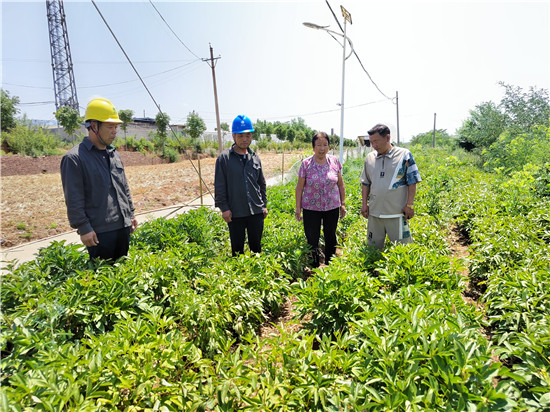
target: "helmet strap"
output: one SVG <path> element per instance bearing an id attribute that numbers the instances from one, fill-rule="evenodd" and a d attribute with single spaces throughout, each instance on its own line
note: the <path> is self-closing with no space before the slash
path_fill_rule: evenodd
<path id="1" fill-rule="evenodd" d="M 102 144 L 107 147 L 108 146 L 102 139 L 99 133 L 99 129 L 101 125 L 101 123 L 100 121 L 96 121 L 98 126 L 97 131 L 93 129 L 93 122 L 90 126 L 90 128 L 94 133 L 98 139 L 101 143 Z"/>

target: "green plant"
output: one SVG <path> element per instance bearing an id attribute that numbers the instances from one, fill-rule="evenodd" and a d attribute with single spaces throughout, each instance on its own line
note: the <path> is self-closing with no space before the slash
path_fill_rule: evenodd
<path id="1" fill-rule="evenodd" d="M 1 90 L 0 88 L 1 102 L 0 106 L 1 110 L 1 128 L 2 132 L 6 132 L 12 129 L 16 126 L 17 122 L 15 117 L 19 112 L 17 106 L 20 102 L 19 97 L 15 96 L 11 97 L 8 91 L 6 91 L 2 88 Z"/>
<path id="2" fill-rule="evenodd" d="M 61 148 L 62 144 L 58 138 L 50 133 L 38 127 L 23 123 L 19 123 L 9 131 L 2 133 L 4 141 L 12 152 L 23 155 L 36 157 L 40 156 L 62 154 Z"/>
<path id="3" fill-rule="evenodd" d="M 79 115 L 79 111 L 72 107 L 67 106 L 63 106 L 58 109 L 54 114 L 57 120 L 65 130 L 67 134 L 71 137 L 73 136 L 75 130 L 80 127 L 81 124 L 84 119 Z"/>

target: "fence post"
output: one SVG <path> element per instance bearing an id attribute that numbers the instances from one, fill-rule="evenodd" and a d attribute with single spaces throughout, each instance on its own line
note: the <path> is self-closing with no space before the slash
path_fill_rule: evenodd
<path id="1" fill-rule="evenodd" d="M 283 149 L 282 156 L 282 179 L 281 184 L 285 185 L 284 184 L 284 151 Z"/>
<path id="2" fill-rule="evenodd" d="M 200 160 L 200 156 L 197 152 L 198 164 L 199 180 L 199 184 L 200 202 L 201 206 L 203 206 L 203 197 L 202 182 L 202 178 Z"/>

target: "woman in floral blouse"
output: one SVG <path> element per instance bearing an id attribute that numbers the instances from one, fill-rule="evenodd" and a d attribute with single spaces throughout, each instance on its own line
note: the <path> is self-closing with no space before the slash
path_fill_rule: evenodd
<path id="1" fill-rule="evenodd" d="M 325 265 L 329 263 L 336 250 L 337 240 L 336 231 L 338 220 L 346 215 L 345 202 L 345 189 L 342 177 L 342 165 L 336 157 L 328 154 L 330 149 L 329 136 L 324 132 L 317 132 L 312 139 L 314 155 L 303 160 L 299 172 L 296 190 L 296 207 L 295 216 L 298 221 L 303 220 L 305 233 L 308 244 L 313 248 L 313 267 L 319 267 L 319 242 L 322 223 L 325 242 Z"/>

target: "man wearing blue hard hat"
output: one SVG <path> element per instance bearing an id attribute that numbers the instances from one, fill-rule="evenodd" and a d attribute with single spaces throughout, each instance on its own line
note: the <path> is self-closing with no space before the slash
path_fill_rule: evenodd
<path id="1" fill-rule="evenodd" d="M 233 256 L 244 253 L 245 236 L 248 235 L 248 244 L 251 251 L 255 253 L 261 253 L 261 241 L 264 225 L 264 220 L 268 213 L 267 207 L 266 184 L 260 159 L 257 154 L 249 148 L 252 140 L 253 124 L 247 116 L 239 115 L 234 120 L 232 126 L 232 134 L 234 142 L 231 148 L 223 151 L 217 159 L 215 169 L 215 204 L 222 212 L 222 216 L 228 225 Z"/>

